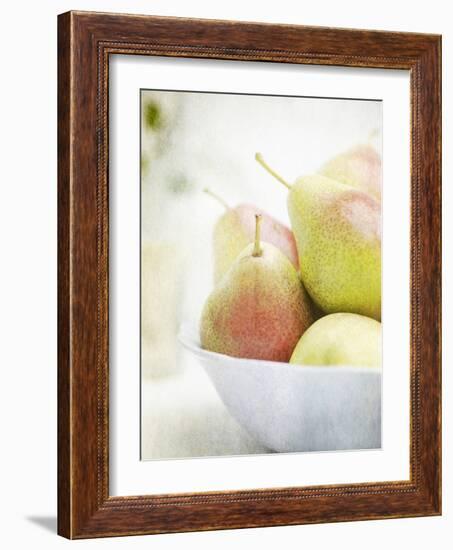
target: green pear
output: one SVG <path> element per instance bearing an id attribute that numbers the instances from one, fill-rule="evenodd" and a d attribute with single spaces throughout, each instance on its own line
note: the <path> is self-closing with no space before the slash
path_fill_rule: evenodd
<path id="1" fill-rule="evenodd" d="M 305 365 L 336 365 L 380 367 L 382 360 L 382 346 L 381 323 L 373 319 L 361 315 L 348 313 L 336 313 L 325 316 L 313 323 L 301 337 L 290 359 L 290 363 Z"/>
<path id="2" fill-rule="evenodd" d="M 224 200 L 206 188 L 205 192 L 214 198 L 225 208 L 225 212 L 219 219 L 214 227 L 213 244 L 214 266 L 214 283 L 217 284 L 225 274 L 245 247 L 254 240 L 255 228 L 255 213 L 262 215 L 261 235 L 263 240 L 279 248 L 298 270 L 298 259 L 296 243 L 292 231 L 287 227 L 263 211 L 251 205 L 241 204 L 233 208 L 226 204 Z"/>
<path id="3" fill-rule="evenodd" d="M 306 289 L 315 303 L 326 313 L 347 312 L 356 313 L 381 320 L 381 220 L 380 203 L 366 193 L 332 179 L 319 175 L 301 177 L 291 186 L 265 163 L 261 155 L 257 154 L 256 159 L 275 177 L 289 189 L 288 200 L 288 211 L 298 250 L 301 277 Z"/>
<path id="4" fill-rule="evenodd" d="M 203 308 L 200 323 L 200 336 L 202 348 L 211 351 L 235 357 L 287 362 L 300 337 L 313 321 L 312 303 L 301 282 L 297 272 L 293 265 L 279 249 L 271 244 L 261 241 L 260 234 L 261 215 L 256 215 L 255 242 L 250 244 L 241 252 L 225 275 L 209 296 Z"/>
<path id="5" fill-rule="evenodd" d="M 320 174 L 360 190 L 366 192 L 379 201 L 381 200 L 381 157 L 371 145 L 359 145 L 335 157 L 323 165 L 319 171 Z"/>

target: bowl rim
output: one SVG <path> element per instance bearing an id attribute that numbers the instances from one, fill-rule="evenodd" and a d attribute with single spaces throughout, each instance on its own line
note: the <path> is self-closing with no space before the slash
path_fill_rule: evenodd
<path id="1" fill-rule="evenodd" d="M 382 366 L 378 367 L 346 365 L 311 365 L 293 364 L 285 362 L 235 357 L 203 349 L 199 343 L 196 333 L 190 325 L 186 323 L 182 323 L 179 328 L 177 337 L 182 346 L 195 355 L 205 360 L 210 359 L 217 363 L 221 361 L 228 364 L 233 367 L 239 367 L 239 365 L 244 363 L 255 366 L 273 366 L 277 365 L 281 368 L 293 371 L 315 372 L 345 372 L 371 374 L 382 374 Z"/>

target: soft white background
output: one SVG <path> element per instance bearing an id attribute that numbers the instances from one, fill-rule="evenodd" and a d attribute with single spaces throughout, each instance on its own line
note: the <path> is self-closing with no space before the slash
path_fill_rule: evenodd
<path id="1" fill-rule="evenodd" d="M 55 536 L 56 492 L 56 14 L 69 9 L 79 9 L 187 16 L 440 33 L 444 34 L 444 206 L 444 327 L 452 326 L 449 279 L 452 259 L 450 236 L 453 222 L 448 214 L 451 192 L 448 182 L 453 175 L 447 152 L 451 149 L 453 119 L 451 115 L 453 31 L 448 1 L 399 3 L 389 0 L 366 4 L 350 0 L 301 3 L 285 0 L 270 4 L 235 1 L 210 3 L 202 0 L 182 1 L 90 1 L 18 2 L 5 4 L 2 10 L 2 80 L 0 104 L 1 151 L 0 174 L 1 190 L 0 211 L 2 263 L 0 293 L 2 382 L 0 386 L 0 414 L 2 430 L 2 467 L 0 471 L 2 546 L 6 548 L 54 548 L 76 543 L 79 547 L 167 548 L 180 547 L 199 549 L 260 546 L 269 547 L 297 546 L 323 548 L 396 548 L 402 545 L 415 549 L 450 547 L 447 539 L 453 520 L 451 490 L 452 486 L 450 428 L 453 386 L 448 367 L 451 362 L 451 346 L 445 329 L 444 356 L 444 409 L 444 517 L 342 524 L 174 535 L 70 543 Z"/>

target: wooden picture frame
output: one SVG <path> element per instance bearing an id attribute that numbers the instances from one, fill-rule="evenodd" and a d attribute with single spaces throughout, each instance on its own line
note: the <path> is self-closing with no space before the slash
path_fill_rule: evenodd
<path id="1" fill-rule="evenodd" d="M 58 332 L 58 533 L 68 538 L 81 538 L 251 527 L 436 515 L 441 513 L 441 101 L 441 38 L 435 35 L 326 28 L 80 12 L 68 12 L 58 18 Z M 108 247 L 109 241 L 108 122 L 109 58 L 110 54 L 222 59 L 410 70 L 411 126 L 411 267 L 410 480 L 342 485 L 124 497 L 109 496 L 109 324 Z"/>

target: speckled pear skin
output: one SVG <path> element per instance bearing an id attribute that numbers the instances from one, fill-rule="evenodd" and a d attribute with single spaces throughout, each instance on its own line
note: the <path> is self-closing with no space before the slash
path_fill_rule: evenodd
<path id="1" fill-rule="evenodd" d="M 359 145 L 335 157 L 322 166 L 319 172 L 320 174 L 335 180 L 339 181 L 357 189 L 368 193 L 377 200 L 381 201 L 381 170 L 382 168 L 381 157 L 373 147 L 369 145 Z"/>
<path id="2" fill-rule="evenodd" d="M 360 315 L 348 313 L 337 313 L 325 316 L 312 324 L 302 336 L 293 352 L 289 363 L 293 364 L 326 366 L 341 365 L 365 367 L 382 367 L 382 346 L 381 323 L 373 319 Z"/>
<path id="3" fill-rule="evenodd" d="M 200 324 L 201 347 L 207 350 L 235 357 L 288 362 L 294 348 L 302 334 L 314 320 L 311 301 L 305 290 L 293 265 L 281 251 L 271 244 L 261 241 L 262 256 L 253 256 L 253 244 L 246 247 L 207 299 L 202 312 Z"/>
<path id="4" fill-rule="evenodd" d="M 307 291 L 315 303 L 326 313 L 346 312 L 362 314 L 380 321 L 381 315 L 381 250 L 380 203 L 367 194 L 346 185 L 320 175 L 299 178 L 291 188 L 288 197 L 288 210 L 297 244 L 299 256 L 301 278 Z"/>
<path id="5" fill-rule="evenodd" d="M 256 213 L 262 215 L 261 235 L 263 240 L 279 248 L 289 259 L 298 270 L 298 257 L 296 244 L 294 236 L 290 229 L 264 212 L 251 205 L 241 204 L 234 208 L 228 209 L 220 218 L 215 226 L 213 240 L 214 264 L 214 283 L 217 284 L 222 278 L 245 247 L 254 240 L 255 228 L 254 222 Z"/>

